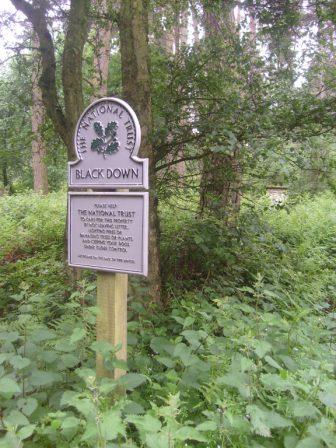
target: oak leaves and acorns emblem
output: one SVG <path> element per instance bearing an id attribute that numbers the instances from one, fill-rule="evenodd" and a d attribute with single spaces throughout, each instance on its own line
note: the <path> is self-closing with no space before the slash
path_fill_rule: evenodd
<path id="1" fill-rule="evenodd" d="M 114 120 L 108 123 L 104 130 L 102 123 L 97 121 L 93 123 L 94 130 L 98 138 L 95 138 L 91 143 L 91 150 L 103 154 L 104 158 L 108 155 L 115 153 L 119 150 L 119 142 L 116 137 L 118 125 Z"/>

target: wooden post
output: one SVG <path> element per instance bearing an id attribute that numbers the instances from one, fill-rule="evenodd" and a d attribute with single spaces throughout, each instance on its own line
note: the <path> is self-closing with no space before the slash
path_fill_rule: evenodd
<path id="1" fill-rule="evenodd" d="M 96 328 L 96 335 L 97 341 L 105 341 L 110 343 L 114 346 L 121 343 L 121 348 L 116 354 L 116 358 L 127 362 L 127 303 L 128 281 L 128 274 L 112 273 L 100 271 L 97 274 L 97 306 L 99 309 L 99 313 L 97 317 Z M 109 377 L 117 380 L 126 372 L 121 369 L 117 368 L 112 372 L 105 368 L 103 359 L 101 355 L 97 353 L 96 366 L 96 373 L 98 377 Z M 128 189 L 116 189 L 120 192 L 128 192 Z"/>
<path id="2" fill-rule="evenodd" d="M 103 272 L 101 271 L 97 273 L 97 305 L 99 309 L 96 327 L 97 341 L 105 341 L 114 345 L 121 344 L 121 348 L 116 354 L 118 359 L 127 361 L 127 293 L 128 275 L 126 274 Z M 101 355 L 97 353 L 96 366 L 96 372 L 98 377 L 108 377 L 117 379 L 125 373 L 122 369 L 117 368 L 112 372 L 106 369 Z"/>

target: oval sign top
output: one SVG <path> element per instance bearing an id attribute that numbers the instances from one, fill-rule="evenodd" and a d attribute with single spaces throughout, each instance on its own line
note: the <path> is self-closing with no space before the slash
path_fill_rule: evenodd
<path id="1" fill-rule="evenodd" d="M 141 159 L 137 157 L 141 139 L 140 125 L 136 115 L 132 108 L 124 101 L 117 98 L 103 98 L 92 103 L 82 114 L 77 124 L 74 141 L 78 160 L 69 163 L 69 186 L 76 188 L 102 188 L 106 189 L 127 188 L 148 188 L 148 159 Z"/>

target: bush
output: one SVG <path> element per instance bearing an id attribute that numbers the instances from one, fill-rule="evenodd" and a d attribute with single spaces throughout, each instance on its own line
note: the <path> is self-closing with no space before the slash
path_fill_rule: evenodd
<path id="1" fill-rule="evenodd" d="M 84 281 L 78 284 L 75 292 L 66 290 L 58 273 L 62 244 L 61 234 L 55 239 L 60 222 L 54 219 L 55 231 L 49 230 L 40 243 L 36 240 L 26 257 L 6 263 L 10 277 L 6 284 L 8 305 L 6 316 L 0 320 L 0 410 L 2 417 L 0 429 L 0 448 L 22 447 L 142 447 L 157 448 L 195 446 L 214 448 L 220 446 L 240 448 L 333 448 L 336 444 L 335 414 L 336 410 L 335 345 L 336 316 L 335 311 L 335 215 L 334 196 L 326 194 L 313 199 L 304 198 L 298 203 L 279 210 L 262 201 L 253 210 L 245 208 L 236 229 L 227 230 L 221 222 L 208 218 L 196 219 L 187 210 L 177 214 L 163 209 L 163 235 L 162 248 L 170 280 L 180 279 L 180 286 L 172 283 L 171 307 L 164 312 L 154 306 L 147 310 L 135 297 L 129 302 L 128 347 L 128 365 L 116 360 L 117 347 L 95 341 L 95 286 Z M 97 352 L 103 356 L 107 369 L 124 368 L 129 372 L 118 381 L 95 378 L 95 361 Z M 17 215 L 12 221 L 17 226 L 30 221 Z M 117 396 L 121 386 L 128 391 L 124 397 Z M 54 210 L 45 197 L 44 210 Z M 189 290 L 183 289 L 186 277 L 189 281 Z M 186 246 L 193 253 L 178 252 Z M 35 229 L 33 220 L 26 228 Z"/>
<path id="2" fill-rule="evenodd" d="M 0 198 L 0 225 L 2 230 L 0 234 L 0 283 L 1 287 L 0 294 L 0 308 L 4 314 L 8 304 L 12 302 L 10 295 L 18 292 L 23 288 L 36 292 L 41 291 L 48 293 L 58 292 L 58 298 L 62 296 L 67 283 L 65 278 L 63 256 L 66 204 L 64 192 L 50 194 L 46 196 L 30 193 Z"/>

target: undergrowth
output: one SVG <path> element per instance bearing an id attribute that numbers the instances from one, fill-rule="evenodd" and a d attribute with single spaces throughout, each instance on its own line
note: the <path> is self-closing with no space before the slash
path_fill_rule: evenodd
<path id="1" fill-rule="evenodd" d="M 251 448 L 332 448 L 336 447 L 335 310 L 335 254 L 336 208 L 334 196 L 326 194 L 277 209 L 262 200 L 251 209 L 244 207 L 237 227 L 228 230 L 215 220 L 195 218 L 188 211 L 172 214 L 163 209 L 162 251 L 172 304 L 165 312 L 140 300 L 135 280 L 129 304 L 128 366 L 117 360 L 115 355 L 118 347 L 95 341 L 95 322 L 97 313 L 94 283 L 84 278 L 75 292 L 69 292 L 62 269 L 64 214 L 64 198 L 60 193 L 41 200 L 35 196 L 30 199 L 35 203 L 29 208 L 29 195 L 6 199 L 0 205 L 3 212 L 11 200 L 17 205 L 6 220 L 1 212 L 3 232 L 0 248 L 5 256 L 0 267 L 2 318 L 0 322 L 0 412 L 1 448 L 29 447 L 134 447 L 177 448 L 186 446 Z M 120 380 L 97 379 L 94 371 L 96 352 L 102 353 L 107 369 L 124 368 L 129 372 Z M 127 390 L 127 395 L 117 398 L 120 386 Z M 51 218 L 44 230 L 40 219 Z M 13 251 L 21 256 L 8 258 Z M 26 208 L 20 213 L 21 199 Z"/>

